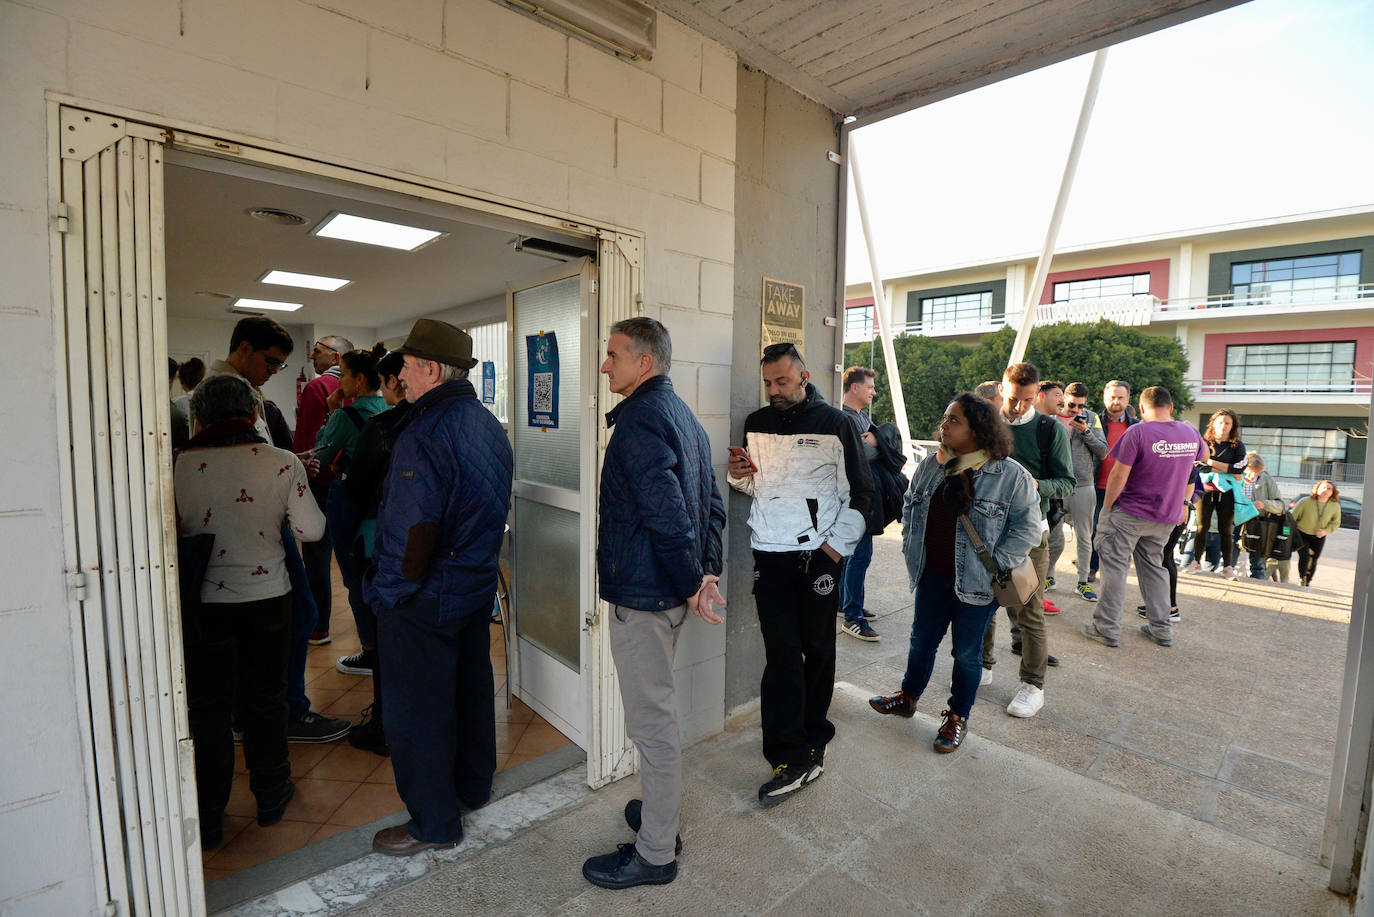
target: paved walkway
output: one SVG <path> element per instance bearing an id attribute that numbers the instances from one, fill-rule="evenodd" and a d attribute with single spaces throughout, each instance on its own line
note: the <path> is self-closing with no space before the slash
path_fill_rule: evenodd
<path id="1" fill-rule="evenodd" d="M 965 746 L 954 756 L 936 755 L 930 747 L 949 677 L 946 654 L 914 722 L 873 715 L 864 698 L 899 681 L 911 617 L 897 539 L 887 535 L 877 544 L 870 599 L 884 642 L 864 645 L 840 634 L 840 672 L 832 718 L 839 727 L 823 780 L 794 799 L 766 813 L 756 805 L 755 790 L 764 777 L 756 711 L 733 716 L 726 732 L 689 749 L 680 880 L 667 887 L 608 892 L 589 886 L 579 874 L 581 860 L 631 838 L 619 813 L 639 789 L 635 778 L 577 798 L 506 841 L 449 854 L 432 871 L 408 885 L 378 892 L 350 912 L 358 915 L 487 914 L 994 914 L 1226 914 L 1345 915 L 1350 904 L 1326 890 L 1327 873 L 1316 862 L 1330 769 L 1353 566 L 1333 542 L 1315 590 L 1190 576 L 1180 582 L 1181 625 L 1170 650 L 1136 638 L 1108 650 L 1075 634 L 1090 613 L 1088 604 L 1062 593 L 1064 613 L 1050 624 L 1052 651 L 1064 661 L 1048 679 L 1046 708 L 1031 721 L 1013 720 L 1002 711 L 1017 681 L 1004 628 L 999 639 L 997 679 L 981 692 Z"/>

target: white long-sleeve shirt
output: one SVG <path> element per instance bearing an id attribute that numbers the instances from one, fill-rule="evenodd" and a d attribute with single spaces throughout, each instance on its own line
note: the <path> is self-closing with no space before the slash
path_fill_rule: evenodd
<path id="1" fill-rule="evenodd" d="M 241 603 L 282 596 L 291 590 L 282 541 L 283 522 L 302 541 L 316 541 L 324 535 L 326 521 L 309 489 L 304 467 L 292 453 L 261 443 L 245 443 L 236 445 L 190 449 L 179 455 L 173 476 L 181 536 L 213 533 L 215 540 L 200 597 L 204 603 Z"/>

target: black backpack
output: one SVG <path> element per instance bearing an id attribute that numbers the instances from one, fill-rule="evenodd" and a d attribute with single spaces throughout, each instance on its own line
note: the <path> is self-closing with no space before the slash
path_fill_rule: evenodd
<path id="1" fill-rule="evenodd" d="M 1050 415 L 1037 413 L 1036 439 L 1039 450 L 1041 473 L 1048 474 L 1054 434 L 1054 428 L 1059 422 Z M 1049 500 L 1045 521 L 1052 527 L 1058 524 L 1067 513 L 1066 502 L 1061 498 L 1054 498 Z"/>

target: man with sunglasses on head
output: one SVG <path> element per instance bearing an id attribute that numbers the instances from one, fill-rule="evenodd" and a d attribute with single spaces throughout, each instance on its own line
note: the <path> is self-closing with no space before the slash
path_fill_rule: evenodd
<path id="1" fill-rule="evenodd" d="M 761 685 L 762 750 L 774 772 L 757 792 L 761 806 L 772 807 L 822 776 L 825 747 L 836 731 L 827 715 L 834 689 L 836 625 L 844 563 L 865 533 L 875 489 L 856 429 L 840 410 L 826 403 L 810 380 L 801 354 L 793 344 L 774 344 L 764 349 L 760 367 L 769 404 L 747 416 L 744 425 L 746 449 L 733 449 L 727 468 L 730 487 L 754 497 L 748 520 L 755 562 L 754 595 L 767 657 Z"/>
<path id="2" fill-rule="evenodd" d="M 343 353 L 353 350 L 353 344 L 347 338 L 331 335 L 319 339 L 314 345 L 310 354 L 312 367 L 317 375 L 305 387 L 300 399 L 292 451 L 300 455 L 312 450 L 333 406 L 329 402 L 340 386 L 340 360 Z M 311 645 L 330 644 L 331 602 L 332 586 L 331 581 L 332 539 L 327 531 L 319 541 L 305 544 L 302 548 L 309 584 L 317 609 L 317 620 L 309 639 Z M 316 455 L 317 461 L 305 462 L 311 490 L 323 511 L 333 476 L 328 456 Z"/>
<path id="3" fill-rule="evenodd" d="M 347 734 L 351 725 L 345 720 L 323 716 L 312 711 L 305 690 L 304 671 L 308 648 L 307 642 L 316 621 L 317 610 L 301 554 L 290 532 L 283 528 L 281 538 L 291 587 L 292 609 L 290 644 L 287 672 L 287 692 L 289 712 L 288 741 L 296 743 L 322 743 L 336 740 Z M 250 316 L 239 320 L 232 333 L 229 352 L 225 359 L 212 362 L 205 375 L 206 379 L 221 375 L 236 375 L 250 383 L 258 406 L 255 429 L 266 443 L 274 441 L 266 419 L 265 401 L 260 388 L 284 366 L 295 345 L 291 336 L 279 323 L 265 316 Z"/>

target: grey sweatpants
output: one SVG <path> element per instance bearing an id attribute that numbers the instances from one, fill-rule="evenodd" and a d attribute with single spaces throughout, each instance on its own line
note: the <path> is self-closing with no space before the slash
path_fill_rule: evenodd
<path id="1" fill-rule="evenodd" d="M 1111 640 L 1120 640 L 1127 572 L 1134 556 L 1137 577 L 1146 605 L 1150 631 L 1161 640 L 1172 640 L 1172 626 L 1170 622 L 1169 577 L 1159 560 L 1174 526 L 1141 518 L 1114 508 L 1101 514 L 1094 546 L 1099 556 L 1099 571 L 1101 578 L 1099 601 L 1094 608 L 1093 621 L 1100 633 Z"/>
<path id="2" fill-rule="evenodd" d="M 641 756 L 642 820 L 636 843 L 637 853 L 652 865 L 664 865 L 674 860 L 683 789 L 680 744 L 673 673 L 676 643 L 688 611 L 685 604 L 665 611 L 643 611 L 614 605 L 610 629 L 610 646 L 618 674 L 628 734 Z"/>
<path id="3" fill-rule="evenodd" d="M 1060 523 L 1052 528 L 1049 535 L 1048 577 L 1055 577 L 1057 563 L 1065 547 L 1064 525 L 1071 521 L 1075 534 L 1077 561 L 1077 583 L 1088 583 L 1088 575 L 1093 547 L 1094 525 L 1094 516 L 1096 508 L 1096 490 L 1091 483 L 1077 485 L 1066 502 L 1067 513 Z"/>

